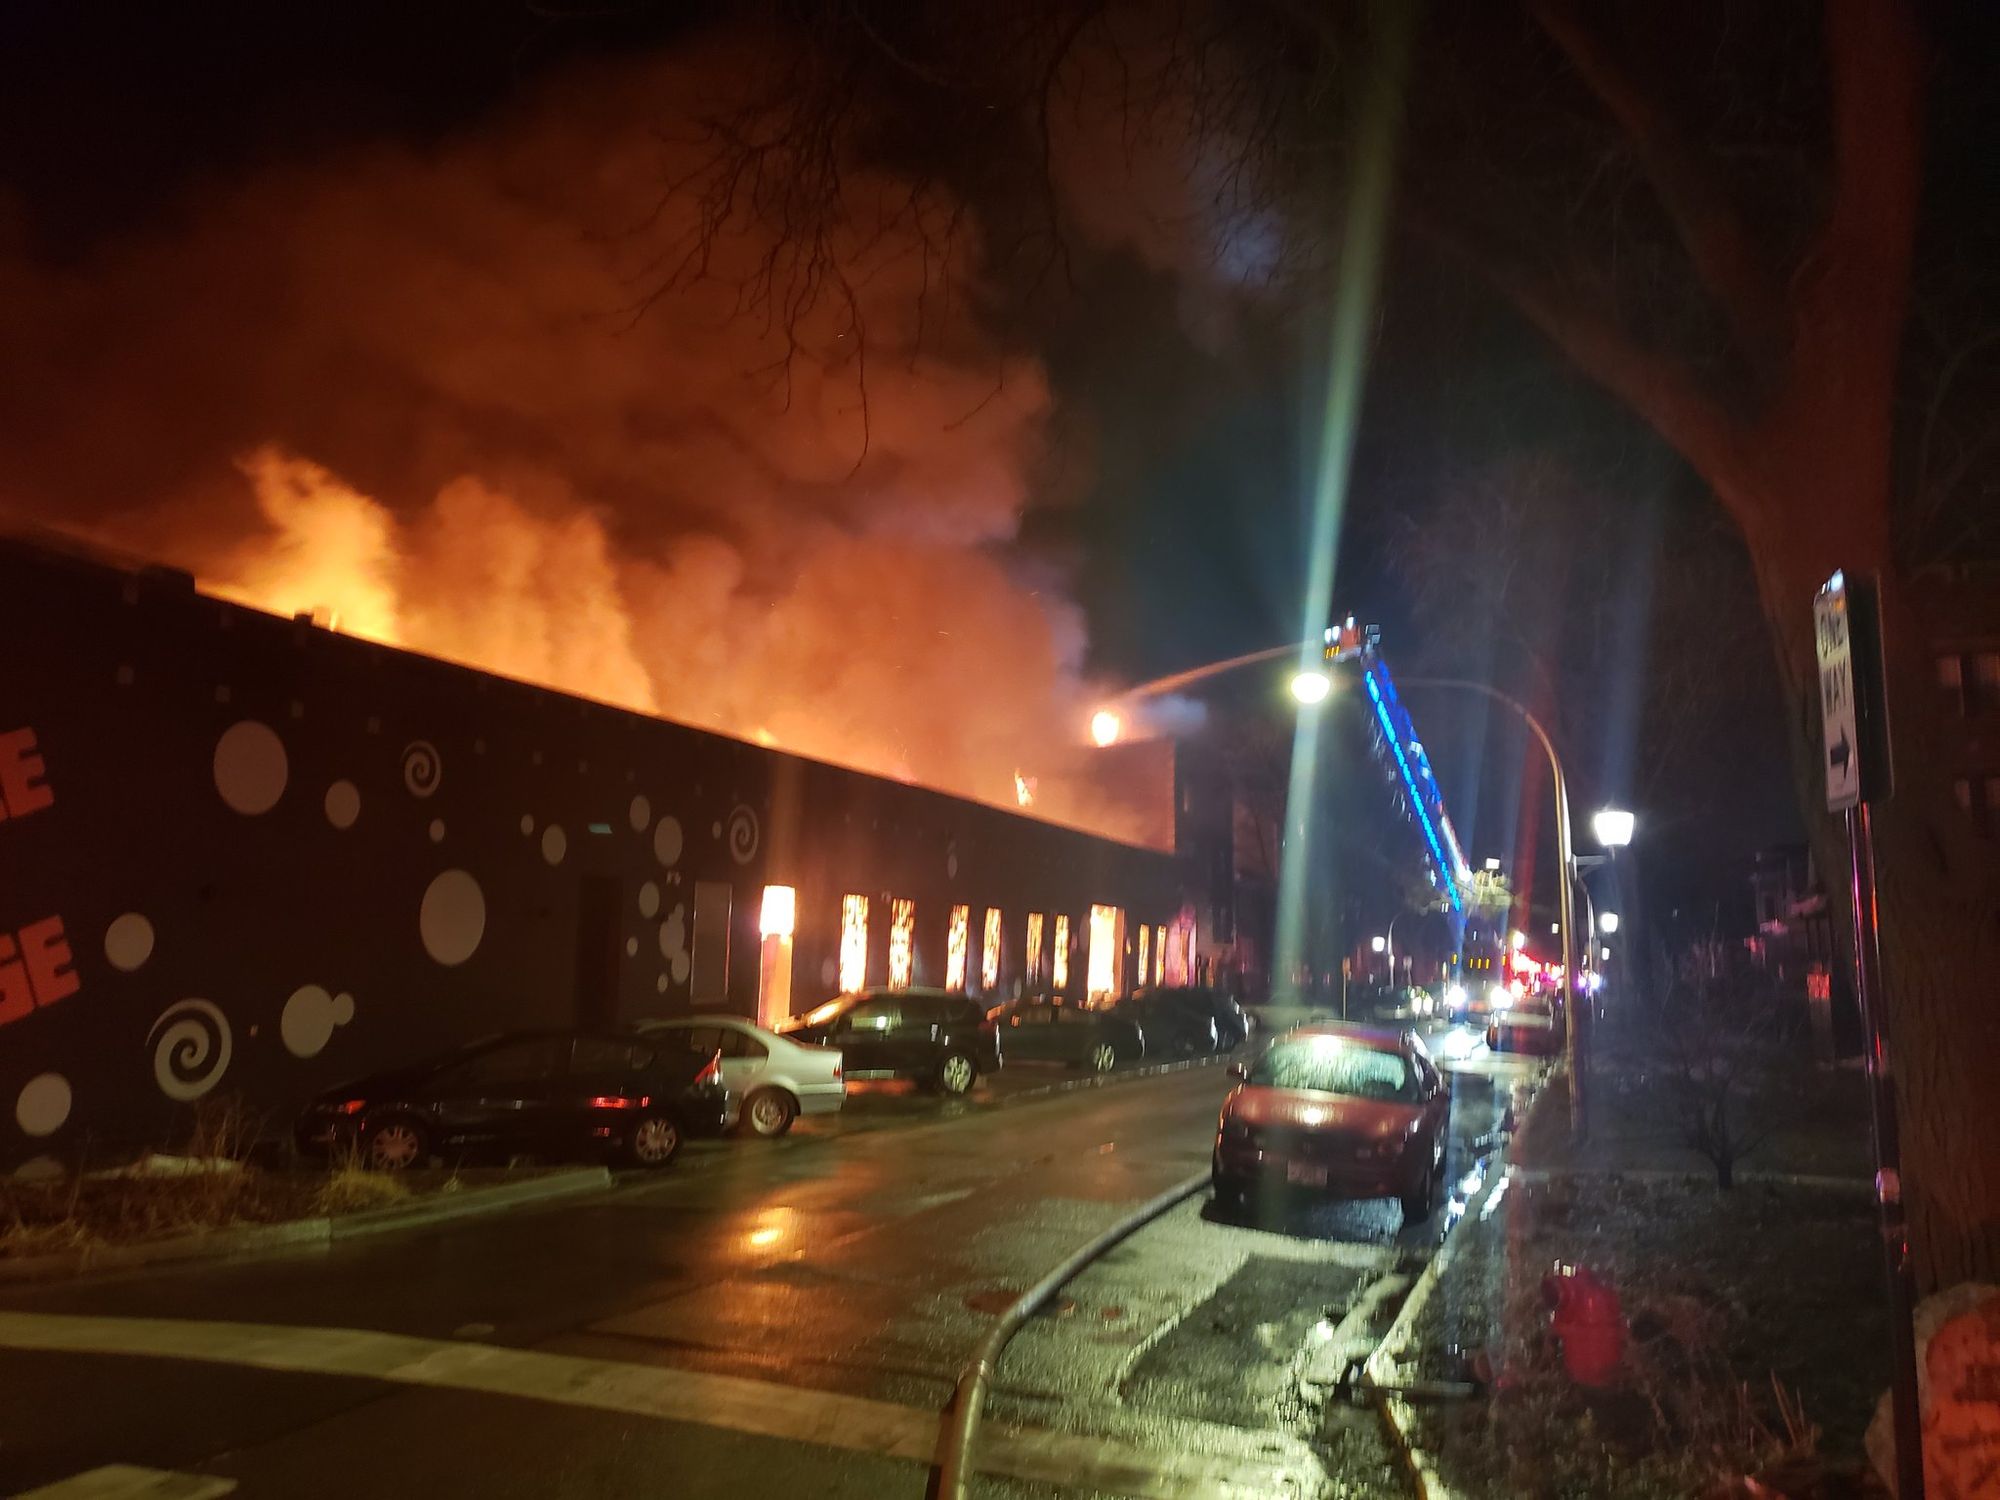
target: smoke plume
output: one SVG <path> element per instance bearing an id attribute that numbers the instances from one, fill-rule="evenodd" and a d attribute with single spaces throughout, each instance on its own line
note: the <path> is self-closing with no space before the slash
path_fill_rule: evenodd
<path id="1" fill-rule="evenodd" d="M 1127 810 L 1077 790 L 1089 704 L 1081 610 L 1014 542 L 1038 488 L 1051 395 L 1038 363 L 991 348 L 964 311 L 975 235 L 952 235 L 949 252 L 870 227 L 900 184 L 858 173 L 844 186 L 853 224 L 833 255 L 839 286 L 807 311 L 762 296 L 761 269 L 794 251 L 742 220 L 703 226 L 696 201 L 664 190 L 701 161 L 685 125 L 697 110 L 695 79 L 728 75 L 710 58 L 702 64 L 579 75 L 511 119 L 438 144 L 360 146 L 191 193 L 171 220 L 58 268 L 0 252 L 0 509 L 190 567 L 211 588 L 280 612 L 312 611 L 333 627 L 812 755 L 1013 806 L 1018 772 L 1035 779 L 1037 813 L 1131 837 L 1140 827 Z"/>

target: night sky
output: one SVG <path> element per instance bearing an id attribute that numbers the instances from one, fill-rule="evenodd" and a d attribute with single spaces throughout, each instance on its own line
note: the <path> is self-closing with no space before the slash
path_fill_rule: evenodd
<path id="1" fill-rule="evenodd" d="M 715 17 L 698 7 L 592 8 L 572 19 L 514 4 L 79 6 L 45 0 L 0 11 L 0 198 L 0 244 L 34 265 L 62 267 L 174 227 L 190 198 L 223 183 L 379 139 L 427 149 L 507 116 L 525 92 L 582 64 L 686 47 Z M 1297 629 L 1300 537 L 1317 454 L 1327 313 L 1205 293 L 1126 246 L 1082 244 L 1067 285 L 990 309 L 996 323 L 1045 365 L 1054 406 L 1042 497 L 1022 525 L 1025 553 L 1058 564 L 1087 617 L 1093 671 L 1129 680 L 1285 640 Z M 1371 346 L 1374 364 L 1342 553 L 1338 598 L 1385 627 L 1388 656 L 1402 668 L 1449 669 L 1473 621 L 1438 621 L 1413 608 L 1392 563 L 1398 517 L 1422 517 L 1465 476 L 1529 453 L 1553 454 L 1608 492 L 1623 555 L 1575 558 L 1591 577 L 1647 558 L 1662 539 L 1699 536 L 1718 549 L 1706 648 L 1743 668 L 1727 736 L 1652 790 L 1670 809 L 1659 847 L 1663 883 L 1720 891 L 1752 848 L 1797 834 L 1774 695 L 1746 569 L 1699 483 L 1636 422 L 1576 377 L 1462 271 L 1398 244 Z M 1449 781 L 1469 853 L 1508 852 L 1520 746 L 1506 735 L 1480 777 L 1472 765 L 1483 722 L 1412 698 Z M 1631 798 L 1631 682 L 1608 678 L 1571 719 L 1582 798 Z M 1650 623 L 1637 618 L 1625 673 L 1645 672 Z M 1551 656 L 1570 649 L 1557 626 Z"/>

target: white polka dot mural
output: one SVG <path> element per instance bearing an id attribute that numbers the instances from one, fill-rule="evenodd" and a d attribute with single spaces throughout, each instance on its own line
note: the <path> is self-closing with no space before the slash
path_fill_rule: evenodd
<path id="1" fill-rule="evenodd" d="M 686 981 L 690 966 L 690 957 L 686 945 L 687 935 L 685 909 L 683 905 L 676 903 L 660 926 L 658 936 L 661 955 L 668 963 L 673 982 L 677 984 Z"/>
<path id="2" fill-rule="evenodd" d="M 446 834 L 446 825 L 442 819 L 433 819 L 428 828 L 428 835 L 431 842 L 436 843 L 442 842 Z"/>
<path id="3" fill-rule="evenodd" d="M 523 814 L 519 821 L 520 832 L 524 836 L 532 836 L 535 826 L 535 820 L 531 814 Z"/>
<path id="4" fill-rule="evenodd" d="M 352 827 L 358 819 L 361 803 L 360 792 L 352 781 L 339 780 L 332 783 L 325 792 L 324 811 L 329 823 L 337 830 L 346 830 Z"/>
<path id="5" fill-rule="evenodd" d="M 67 1121 L 72 1105 L 71 1085 L 62 1075 L 51 1072 L 38 1075 L 24 1085 L 16 1101 L 15 1116 L 20 1129 L 29 1136 L 40 1137 L 52 1134 Z"/>
<path id="6" fill-rule="evenodd" d="M 419 927 L 424 949 L 434 961 L 449 967 L 463 963 L 476 951 L 483 936 L 486 916 L 483 892 L 472 875 L 461 869 L 451 869 L 438 874 L 428 885 L 420 906 Z"/>
<path id="7" fill-rule="evenodd" d="M 636 938 L 628 937 L 625 946 L 625 952 L 628 957 L 636 956 L 638 949 L 638 942 Z"/>
<path id="8" fill-rule="evenodd" d="M 654 851 L 657 859 L 664 866 L 673 866 L 681 856 L 684 841 L 682 827 L 677 819 L 670 815 L 661 818 L 654 831 Z"/>
<path id="9" fill-rule="evenodd" d="M 550 866 L 558 865 L 563 861 L 567 848 L 566 836 L 563 829 L 558 825 L 551 825 L 544 830 L 541 842 L 542 856 Z"/>
<path id="10" fill-rule="evenodd" d="M 168 1098 L 184 1102 L 200 1098 L 211 1090 L 226 1071 L 232 1056 L 232 1038 L 228 1021 L 219 1008 L 205 999 L 184 999 L 163 1012 L 148 1032 L 146 1044 L 153 1049 L 154 1075 L 160 1089 Z"/>
<path id="11" fill-rule="evenodd" d="M 651 811 L 649 799 L 642 794 L 633 797 L 628 813 L 630 825 L 634 832 L 644 832 L 651 821 Z"/>
<path id="12" fill-rule="evenodd" d="M 335 1028 L 352 1020 L 355 1010 L 354 998 L 348 994 L 331 995 L 319 985 L 305 985 L 295 991 L 286 1002 L 281 1015 L 280 1032 L 284 1047 L 296 1057 L 309 1058 L 318 1055 L 328 1044 Z"/>
<path id="13" fill-rule="evenodd" d="M 660 888 L 655 882 L 647 881 L 641 884 L 638 893 L 638 906 L 642 916 L 651 919 L 658 914 L 660 902 Z"/>
<path id="14" fill-rule="evenodd" d="M 746 805 L 739 804 L 730 811 L 727 828 L 727 839 L 730 855 L 737 864 L 747 864 L 755 855 L 760 841 L 760 830 L 756 812 Z"/>
<path id="15" fill-rule="evenodd" d="M 42 1155 L 25 1160 L 12 1172 L 15 1180 L 23 1182 L 46 1182 L 56 1180 L 66 1176 L 64 1166 L 53 1157 Z"/>
<path id="16" fill-rule="evenodd" d="M 288 762 L 284 746 L 275 732 L 258 721 L 244 720 L 233 725 L 219 737 L 214 753 L 212 767 L 215 784 L 224 803 L 238 813 L 255 816 L 270 810 L 281 797 L 288 779 Z"/>
<path id="17" fill-rule="evenodd" d="M 441 760 L 434 746 L 429 741 L 417 740 L 404 747 L 402 754 L 402 771 L 405 787 L 414 797 L 427 798 L 437 790 L 442 778 Z"/>
<path id="18" fill-rule="evenodd" d="M 114 919 L 107 927 L 104 938 L 104 949 L 107 961 L 121 972 L 133 972 L 142 967 L 151 955 L 155 941 L 154 930 L 149 920 L 141 913 L 127 912 Z"/>

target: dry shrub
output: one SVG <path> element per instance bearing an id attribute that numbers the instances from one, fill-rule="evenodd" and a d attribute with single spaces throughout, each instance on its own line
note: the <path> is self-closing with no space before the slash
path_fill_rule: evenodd
<path id="1" fill-rule="evenodd" d="M 313 1206 L 317 1214 L 331 1216 L 390 1206 L 410 1197 L 410 1186 L 395 1174 L 370 1170 L 361 1159 L 358 1148 L 348 1148 L 333 1161 L 330 1172 L 314 1196 Z"/>

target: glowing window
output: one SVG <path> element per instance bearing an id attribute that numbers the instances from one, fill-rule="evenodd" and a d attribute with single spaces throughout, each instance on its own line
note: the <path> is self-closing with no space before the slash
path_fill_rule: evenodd
<path id="1" fill-rule="evenodd" d="M 1025 949 L 1025 981 L 1032 988 L 1040 982 L 1043 946 L 1044 916 L 1037 912 L 1030 912 L 1027 917 Z"/>
<path id="2" fill-rule="evenodd" d="M 1138 928 L 1137 967 L 1138 980 L 1142 984 L 1147 982 L 1149 974 L 1149 944 L 1151 929 L 1143 924 Z"/>
<path id="3" fill-rule="evenodd" d="M 1158 925 L 1155 930 L 1155 983 L 1163 985 L 1166 977 L 1167 929 L 1164 925 Z"/>
<path id="4" fill-rule="evenodd" d="M 1066 915 L 1060 914 L 1055 917 L 1052 957 L 1052 969 L 1051 984 L 1054 989 L 1059 990 L 1066 988 L 1069 978 L 1069 919 Z"/>
<path id="5" fill-rule="evenodd" d="M 985 914 L 981 974 L 982 991 L 990 993 L 997 989 L 1000 978 L 1002 929 L 1002 914 L 998 908 L 988 908 Z"/>
<path id="6" fill-rule="evenodd" d="M 962 991 L 966 984 L 967 953 L 969 942 L 969 906 L 956 904 L 951 910 L 948 940 L 945 988 L 955 991 Z"/>
<path id="7" fill-rule="evenodd" d="M 889 966 L 888 983 L 892 989 L 908 988 L 912 981 L 915 902 L 908 899 L 894 899 L 892 903 L 892 922 L 890 935 L 888 961 Z"/>
<path id="8" fill-rule="evenodd" d="M 792 937 L 795 931 L 796 896 L 795 887 L 771 885 L 764 888 L 760 917 L 760 935 L 766 937 Z"/>
<path id="9" fill-rule="evenodd" d="M 868 923 L 869 901 L 866 896 L 851 894 L 843 896 L 838 978 L 842 992 L 855 992 L 865 987 L 868 943 Z"/>
<path id="10" fill-rule="evenodd" d="M 1086 982 L 1087 995 L 1092 998 L 1117 995 L 1119 989 L 1121 912 L 1117 908 L 1093 904 L 1089 911 L 1089 929 Z"/>

